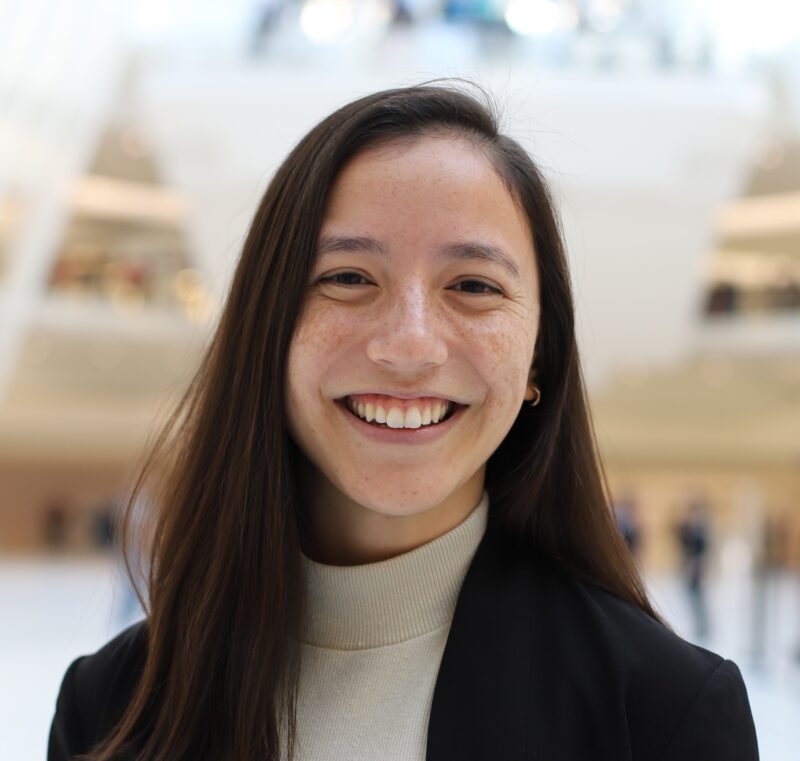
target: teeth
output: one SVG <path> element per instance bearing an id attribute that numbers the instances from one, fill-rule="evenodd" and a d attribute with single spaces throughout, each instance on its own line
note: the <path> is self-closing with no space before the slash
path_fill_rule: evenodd
<path id="1" fill-rule="evenodd" d="M 404 425 L 405 428 L 410 428 L 415 429 L 421 427 L 422 423 L 421 411 L 415 407 L 407 409 L 405 416 Z"/>
<path id="2" fill-rule="evenodd" d="M 361 418 L 369 422 L 375 421 L 376 423 L 385 424 L 389 427 L 395 429 L 405 428 L 414 429 L 437 423 L 445 417 L 449 410 L 451 405 L 449 401 L 426 404 L 423 408 L 412 406 L 408 408 L 405 413 L 398 407 L 391 407 L 387 410 L 380 404 L 376 406 L 371 403 L 356 402 L 348 399 L 348 407 Z"/>
<path id="3" fill-rule="evenodd" d="M 400 428 L 404 427 L 404 413 L 398 408 L 390 408 L 389 412 L 386 418 L 386 424 L 391 428 Z"/>

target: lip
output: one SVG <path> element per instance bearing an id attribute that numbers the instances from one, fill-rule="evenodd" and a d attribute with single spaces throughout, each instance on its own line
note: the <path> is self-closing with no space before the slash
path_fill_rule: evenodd
<path id="1" fill-rule="evenodd" d="M 368 390 L 350 392 L 336 400 L 339 401 L 349 396 L 363 396 L 376 395 L 393 397 L 397 399 L 408 400 L 423 398 L 437 398 L 445 401 L 449 401 L 461 405 L 467 405 L 459 399 L 447 396 L 442 394 L 437 391 L 426 391 L 411 393 L 403 393 L 396 391 L 377 389 L 370 389 Z"/>
<path id="2" fill-rule="evenodd" d="M 343 400 L 336 400 L 336 405 L 357 431 L 369 439 L 378 443 L 397 444 L 426 444 L 437 440 L 448 433 L 459 421 L 463 413 L 467 409 L 467 405 L 458 405 L 452 415 L 444 422 L 429 426 L 425 426 L 415 429 L 401 429 L 381 428 L 372 425 L 363 420 L 349 410 Z"/>

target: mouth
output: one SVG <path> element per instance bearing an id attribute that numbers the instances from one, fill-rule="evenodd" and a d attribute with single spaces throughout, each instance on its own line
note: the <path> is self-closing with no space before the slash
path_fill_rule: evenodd
<path id="1" fill-rule="evenodd" d="M 353 398 L 349 396 L 334 400 L 354 418 L 377 429 L 416 430 L 435 428 L 450 419 L 468 406 L 444 399 L 427 398 L 415 400 L 398 400 Z"/>

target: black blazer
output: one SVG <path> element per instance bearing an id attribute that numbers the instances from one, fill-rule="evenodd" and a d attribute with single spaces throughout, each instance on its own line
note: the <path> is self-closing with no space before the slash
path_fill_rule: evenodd
<path id="1" fill-rule="evenodd" d="M 518 549 L 490 522 L 462 586 L 435 686 L 428 731 L 427 761 L 757 761 L 756 735 L 744 683 L 736 664 L 683 640 L 632 605 L 591 584 L 578 580 L 549 561 Z M 128 700 L 146 653 L 146 622 L 138 622 L 93 654 L 75 659 L 63 678 L 49 739 L 48 761 L 64 761 L 87 749 L 112 727 Z"/>

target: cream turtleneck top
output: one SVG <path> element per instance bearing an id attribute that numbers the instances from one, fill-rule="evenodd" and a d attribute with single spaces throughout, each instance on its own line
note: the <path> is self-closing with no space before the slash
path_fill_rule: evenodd
<path id="1" fill-rule="evenodd" d="M 478 505 L 462 523 L 429 543 L 388 560 L 357 566 L 330 566 L 302 557 L 307 598 L 307 621 L 303 632 L 297 720 L 298 734 L 296 761 L 374 761 L 381 758 L 396 761 L 425 761 L 428 720 L 437 673 L 463 580 L 487 526 L 489 497 L 485 490 Z"/>

